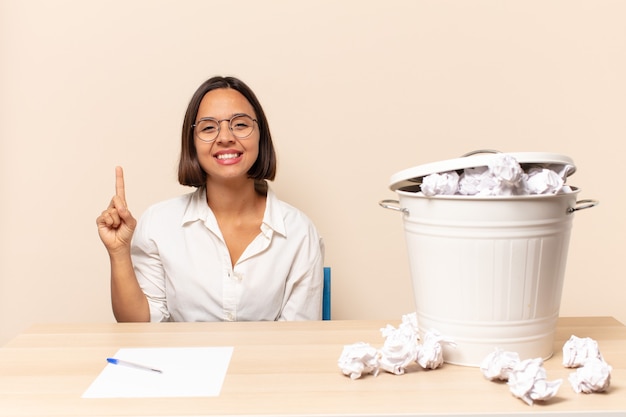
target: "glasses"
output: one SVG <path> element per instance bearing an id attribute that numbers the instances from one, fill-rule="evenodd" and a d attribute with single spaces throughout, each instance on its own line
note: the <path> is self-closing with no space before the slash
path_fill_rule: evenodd
<path id="1" fill-rule="evenodd" d="M 229 129 L 235 138 L 242 139 L 249 137 L 254 132 L 254 124 L 257 120 L 246 114 L 234 114 L 231 118 L 218 120 L 213 118 L 202 118 L 192 126 L 195 134 L 201 141 L 210 143 L 216 140 L 221 130 L 221 123 L 227 120 Z"/>

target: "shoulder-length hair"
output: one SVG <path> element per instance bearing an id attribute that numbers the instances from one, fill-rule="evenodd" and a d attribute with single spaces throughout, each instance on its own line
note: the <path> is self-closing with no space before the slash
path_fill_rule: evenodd
<path id="1" fill-rule="evenodd" d="M 187 108 L 182 126 L 181 145 L 181 152 L 178 171 L 178 179 L 180 184 L 187 186 L 200 187 L 206 185 L 207 175 L 202 168 L 198 160 L 194 139 L 194 127 L 199 107 L 202 100 L 207 93 L 215 89 L 228 88 L 236 90 L 244 96 L 252 106 L 256 115 L 258 129 L 260 134 L 259 145 L 259 156 L 248 172 L 248 177 L 254 179 L 256 183 L 263 183 L 267 180 L 274 180 L 276 172 L 276 156 L 267 119 L 261 105 L 253 91 L 242 81 L 234 77 L 215 76 L 204 82 L 196 91 L 192 97 Z"/>

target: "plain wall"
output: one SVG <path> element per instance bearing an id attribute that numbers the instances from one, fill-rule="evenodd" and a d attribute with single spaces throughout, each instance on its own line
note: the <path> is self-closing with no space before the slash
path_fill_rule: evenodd
<path id="1" fill-rule="evenodd" d="M 35 322 L 88 322 L 113 320 L 110 306 L 108 257 L 98 237 L 94 221 L 114 193 L 114 166 L 125 167 L 128 203 L 136 217 L 150 204 L 192 190 L 178 185 L 176 178 L 181 120 L 189 99 L 200 82 L 215 74 L 239 76 L 255 90 L 267 113 L 279 156 L 278 176 L 272 187 L 282 199 L 302 209 L 313 219 L 326 241 L 326 265 L 333 267 L 333 319 L 399 319 L 415 309 L 401 216 L 378 206 L 378 200 L 396 197 L 388 188 L 390 175 L 412 166 L 457 157 L 476 148 L 560 153 L 572 157 L 578 169 L 568 182 L 583 189 L 579 197 L 600 200 L 600 206 L 575 213 L 561 309 L 561 316 L 611 315 L 626 323 L 623 259 L 626 199 L 623 190 L 626 125 L 626 2 L 601 0 L 460 0 L 456 1 L 374 0 L 173 1 L 157 0 L 0 0 L 0 315 L 0 345 Z"/>

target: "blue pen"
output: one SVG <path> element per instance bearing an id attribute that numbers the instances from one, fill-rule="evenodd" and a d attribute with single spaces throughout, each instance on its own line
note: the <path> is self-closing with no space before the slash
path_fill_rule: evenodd
<path id="1" fill-rule="evenodd" d="M 107 358 L 107 362 L 116 365 L 120 365 L 148 371 L 156 372 L 158 373 L 162 373 L 163 371 L 162 370 L 143 365 L 123 360 L 114 358 Z"/>

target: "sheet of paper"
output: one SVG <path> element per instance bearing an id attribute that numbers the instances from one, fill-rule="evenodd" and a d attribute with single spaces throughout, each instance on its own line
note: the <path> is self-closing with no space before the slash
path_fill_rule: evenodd
<path id="1" fill-rule="evenodd" d="M 188 348 L 122 348 L 113 356 L 116 358 L 145 365 L 162 370 L 162 373 L 155 372 L 118 365 L 106 363 L 106 358 L 101 358 L 106 367 L 83 394 L 82 398 L 134 398 L 157 397 L 208 397 L 219 396 L 234 347 L 190 347 Z"/>

